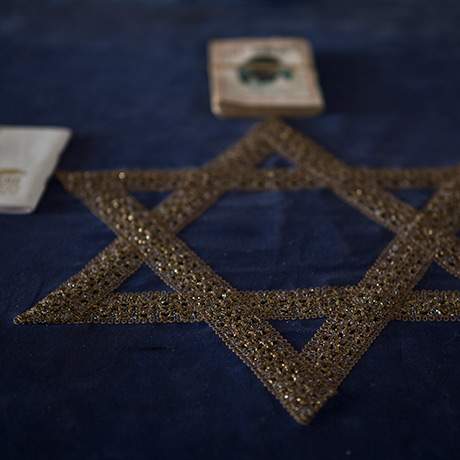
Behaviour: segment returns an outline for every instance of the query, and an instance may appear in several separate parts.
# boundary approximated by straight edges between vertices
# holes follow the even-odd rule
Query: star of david
[[[57,174],[66,189],[84,202],[88,208],[115,232],[117,238],[79,272],[37,304],[17,317],[16,323],[111,323],[206,322],[229,348],[245,363],[280,402],[296,421],[306,424],[334,393],[354,365],[391,320],[456,320],[460,318],[460,293],[453,291],[421,291],[414,288],[433,261],[455,276],[460,278],[460,247],[455,234],[460,224],[459,167],[422,169],[374,169],[350,167],[280,120],[267,120],[255,127],[235,145],[210,162],[197,169],[89,172],[61,172]],[[346,287],[322,287],[289,291],[238,291],[216,273],[177,236],[178,232],[196,219],[229,190],[257,191],[310,189],[315,187],[325,187],[373,220],[394,232],[395,236],[358,284]],[[307,319],[321,317],[326,319],[300,353],[270,324],[270,320]],[[137,271],[144,263],[176,292],[114,293],[123,281]],[[437,190],[423,210],[415,209],[388,191],[402,188],[432,188]],[[147,210],[131,193],[137,191],[171,191],[170,195],[153,209]],[[267,170],[257,168],[274,151],[287,158],[296,167]]]

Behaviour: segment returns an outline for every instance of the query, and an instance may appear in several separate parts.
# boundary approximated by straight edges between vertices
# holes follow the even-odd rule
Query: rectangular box
[[[254,117],[277,116],[312,116],[321,112],[325,107],[319,85],[310,44],[304,38],[290,38],[272,37],[270,38],[252,38],[218,39],[211,41],[208,48],[208,72],[210,81],[211,107],[213,113],[220,117]]]

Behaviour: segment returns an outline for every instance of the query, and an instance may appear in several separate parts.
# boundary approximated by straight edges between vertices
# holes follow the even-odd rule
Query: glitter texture
[[[337,390],[341,382],[390,320],[417,321],[444,321],[460,319],[460,292],[413,290],[433,260],[454,276],[460,277],[460,247],[455,235],[460,225],[460,202],[459,167],[420,169],[384,169],[352,168],[279,120],[269,120],[259,124],[234,146],[201,168],[177,170],[82,172],[59,172],[58,176],[65,188],[84,202],[90,210],[116,233],[117,238],[78,273],[34,306],[17,317],[15,323],[88,323],[111,324],[205,321],[232,351],[248,366],[298,423],[308,423],[314,415]],[[373,220],[394,232],[395,236],[357,285],[345,287],[323,287],[290,291],[240,292],[218,275],[177,236],[178,232],[196,219],[226,192],[233,190],[257,191],[310,189],[318,187],[326,188]],[[268,321],[316,318],[326,318],[321,326],[299,353]],[[140,268],[144,263],[176,292],[114,293],[117,287]],[[396,198],[388,189],[433,188],[437,190],[423,210],[417,210]],[[137,191],[171,191],[170,195],[152,210],[147,210],[129,193]],[[265,170],[257,168],[274,150],[294,164],[294,168]]]

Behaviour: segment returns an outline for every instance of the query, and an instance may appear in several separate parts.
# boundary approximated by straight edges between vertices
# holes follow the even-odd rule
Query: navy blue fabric
[[[455,323],[391,323],[348,377],[339,392],[307,427],[296,424],[239,359],[228,350],[205,324],[142,326],[13,326],[12,319],[75,273],[114,238],[113,234],[81,204],[52,180],[35,214],[24,216],[0,216],[0,373],[0,456],[4,459],[254,459],[441,459],[458,457],[460,433],[460,326]],[[69,125],[76,134],[62,158],[61,169],[156,168],[201,165],[240,137],[253,123],[248,120],[217,121],[209,112],[205,46],[211,37],[286,35],[306,36],[313,42],[327,105],[327,113],[314,119],[291,121],[294,126],[308,133],[348,163],[378,166],[451,165],[460,162],[460,117],[457,100],[460,77],[460,9],[455,2],[407,1],[247,2],[61,1],[25,2],[2,0],[0,7],[0,124]],[[280,193],[229,193],[180,236],[224,277],[239,289],[285,289],[357,282],[392,236],[325,190]],[[427,289],[459,289],[460,282],[433,266],[419,285]],[[121,288],[126,290],[163,289],[162,283],[146,269]],[[310,337],[319,322],[275,325],[287,335]],[[423,192],[409,192],[404,197],[415,204],[423,201]]]

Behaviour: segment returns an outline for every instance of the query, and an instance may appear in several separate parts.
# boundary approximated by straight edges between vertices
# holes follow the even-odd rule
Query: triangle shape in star
[[[277,153],[273,153],[268,156],[265,159],[262,163],[260,163],[257,169],[267,170],[272,169],[293,169],[297,166],[293,162],[281,155]]]
[[[390,190],[392,194],[396,196],[400,200],[410,205],[414,208],[420,210],[424,208],[435,192],[435,189],[429,189],[425,188],[421,189],[414,188],[412,189],[406,189]]]
[[[324,322],[324,318],[317,318],[313,319],[289,320],[269,320],[270,323],[296,350],[300,352]]]
[[[416,288],[422,290],[431,290],[435,291],[440,290],[446,290],[448,291],[453,290],[460,291],[460,280],[448,272],[446,270],[436,263],[432,263],[422,278],[418,283]]]
[[[145,191],[140,192],[130,192],[131,196],[148,210],[155,208],[159,204],[171,193],[169,192]]]
[[[147,265],[143,264],[139,269],[125,280],[114,292],[123,293],[130,293],[137,292],[135,293],[150,291],[166,291],[170,292],[173,290],[163,282]]]

